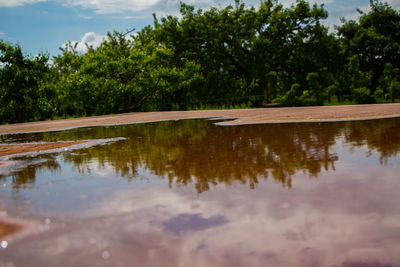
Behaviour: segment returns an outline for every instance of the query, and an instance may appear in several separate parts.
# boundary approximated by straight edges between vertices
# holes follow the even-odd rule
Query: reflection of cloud
[[[65,262],[84,261],[79,265],[99,265],[99,255],[106,250],[112,256],[106,261],[107,265],[119,265],[124,262],[140,262],[142,266],[175,266],[330,266],[343,267],[366,266],[391,266],[400,262],[400,227],[400,201],[399,158],[391,157],[394,163],[384,166],[378,162],[378,152],[372,151],[373,155],[367,157],[368,145],[351,148],[343,139],[330,149],[337,154],[336,167],[311,179],[303,172],[293,173],[293,190],[288,190],[270,180],[260,182],[254,190],[249,190],[248,186],[237,183],[224,184],[198,195],[192,182],[169,188],[166,176],[157,176],[143,166],[137,170],[137,178],[127,183],[120,179],[89,179],[97,186],[90,186],[96,193],[90,194],[89,199],[95,199],[90,210],[78,213],[76,222],[72,220],[48,234],[37,236],[14,245],[19,250],[3,256],[17,264],[23,256],[29,264],[32,260],[46,260],[47,265],[56,265],[53,261]],[[98,168],[95,159],[88,169]],[[112,166],[105,161],[104,169],[108,170]],[[119,176],[111,172],[109,177]],[[88,246],[88,241],[96,245]],[[66,197],[60,193],[59,198]],[[240,177],[246,179],[247,174]]]
[[[347,261],[340,265],[340,267],[395,267],[395,265],[389,264],[384,264],[378,261],[362,262],[347,262]]]
[[[114,171],[113,167],[107,164],[100,164],[100,163],[96,161],[92,161],[88,163],[87,167],[90,172],[101,177],[105,177],[109,176],[111,177],[115,175],[115,171]]]
[[[150,182],[124,184],[124,190],[116,191],[109,197],[104,197],[103,202],[83,214],[79,212],[80,219],[47,234],[36,236],[13,246],[19,249],[4,255],[5,259],[16,262],[24,259],[35,262],[45,260],[53,264],[57,260],[68,263],[78,259],[98,266],[101,253],[105,250],[109,251],[111,256],[107,261],[107,265],[118,265],[122,262],[140,262],[142,266],[194,266],[228,266],[338,266],[342,267],[365,266],[392,266],[400,262],[399,221],[400,185],[397,178],[400,171],[400,166],[395,164],[385,168],[373,158],[366,158],[367,169],[363,172],[357,171],[359,165],[349,164],[338,164],[347,168],[323,175],[318,179],[310,179],[305,174],[296,174],[293,180],[296,185],[291,191],[269,181],[262,183],[254,190],[249,190],[247,186],[238,184],[224,188],[219,187],[198,196],[191,185],[169,189],[165,181],[141,170],[139,176],[149,176]],[[339,159],[348,150],[338,148]],[[94,240],[95,245],[89,245],[88,240]],[[25,250],[36,254],[23,254]]]
[[[256,190],[250,190],[244,185],[216,189],[202,194],[196,198],[191,186],[169,189],[161,182],[144,189],[117,192],[112,198],[105,200],[95,213],[114,218],[115,227],[118,228],[119,216],[131,218],[129,225],[121,226],[133,236],[142,237],[136,245],[145,247],[156,238],[158,244],[169,244],[173,235],[179,240],[176,246],[162,246],[162,256],[175,259],[174,266],[188,266],[194,258],[201,259],[204,266],[263,266],[267,265],[280,266],[373,266],[367,264],[378,263],[385,267],[400,261],[400,256],[394,252],[400,250],[398,222],[400,220],[399,195],[392,193],[400,191],[400,186],[396,179],[399,168],[385,168],[378,164],[375,158],[364,158],[368,167],[363,173],[353,164],[339,164],[344,169],[322,175],[319,180],[309,179],[307,175],[296,174],[293,180],[295,185],[293,190],[286,190],[270,182],[260,183]],[[338,148],[338,154],[347,153],[347,148],[342,149]],[[356,152],[356,156],[365,154]]]
[[[202,217],[201,214],[193,214],[183,213],[185,214],[180,214],[166,221],[162,222],[162,226],[166,231],[171,232],[175,234],[178,234],[182,232],[203,230],[214,227],[222,225],[227,223],[229,221],[223,216],[217,215],[207,218]]]

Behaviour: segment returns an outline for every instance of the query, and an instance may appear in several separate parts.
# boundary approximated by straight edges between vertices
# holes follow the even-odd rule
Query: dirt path
[[[352,120],[365,119],[373,119],[395,117],[400,117],[400,103],[386,104],[364,105],[310,107],[280,108],[245,109],[223,110],[180,111],[156,112],[129,113],[125,114],[99,116],[71,119],[14,124],[0,126],[0,134],[30,132],[51,131],[77,127],[126,124],[168,120],[199,118],[221,117],[237,119],[224,124],[231,125],[258,123],[297,122],[324,121]]]

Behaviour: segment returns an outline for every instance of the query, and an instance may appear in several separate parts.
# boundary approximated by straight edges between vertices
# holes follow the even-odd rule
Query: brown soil
[[[54,143],[32,144],[21,144],[5,145],[1,145],[0,143],[0,157],[5,156],[22,153],[32,152],[39,151],[55,149],[66,147],[73,145],[80,144],[87,142],[88,141],[79,141],[77,142],[62,142]],[[4,164],[3,162],[0,162],[0,166]]]
[[[400,103],[392,104],[359,105],[345,106],[300,107],[290,108],[271,108],[249,109],[217,110],[185,111],[152,112],[132,113],[113,115],[98,116],[82,118],[35,122],[5,125],[0,125],[0,134],[31,132],[54,131],[77,127],[111,125],[138,123],[167,120],[220,117],[231,119],[236,119],[223,124],[228,125],[233,125],[259,123],[311,122],[318,121],[332,121],[349,120],[374,119],[396,117],[400,117]],[[64,143],[32,144],[16,145],[0,145],[0,156],[65,147],[83,142],[66,142]]]
[[[302,107],[288,108],[271,108],[249,109],[219,110],[183,111],[153,112],[132,113],[113,115],[98,116],[82,118],[26,123],[3,125],[0,126],[0,134],[30,132],[35,132],[61,130],[69,128],[91,126],[127,124],[166,120],[219,117],[231,118],[236,120],[226,123],[228,125],[260,123],[296,122],[317,121],[356,120],[361,119],[373,119],[393,117],[400,117],[400,103],[392,104],[359,105],[343,106]]]

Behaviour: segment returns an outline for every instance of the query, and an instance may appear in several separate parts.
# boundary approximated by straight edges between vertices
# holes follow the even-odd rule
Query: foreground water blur
[[[211,120],[183,120],[120,126],[84,128],[57,132],[0,136],[1,143],[101,139],[122,137],[126,139],[77,150],[11,159],[16,162],[8,173],[0,175],[0,211],[14,218],[35,222],[36,231],[21,237],[2,238],[7,242],[6,248],[0,248],[0,265],[32,266],[51,265],[78,266],[92,265],[119,266],[400,266],[400,133],[400,118],[392,119],[348,122],[275,124],[236,126],[217,126]]]

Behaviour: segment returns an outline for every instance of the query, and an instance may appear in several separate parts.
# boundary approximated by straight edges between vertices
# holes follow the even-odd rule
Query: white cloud
[[[93,47],[94,48],[98,47],[105,39],[107,37],[104,35],[97,34],[93,32],[88,32],[84,34],[80,41],[71,41],[72,45],[75,46],[76,44],[76,51],[81,53],[85,53],[87,50],[86,44]],[[61,46],[64,48],[66,47],[66,43],[65,43]]]
[[[340,6],[333,8],[328,9],[329,14],[327,19],[324,23],[324,25],[328,26],[331,30],[333,30],[335,25],[339,26],[342,25],[341,18],[343,18],[347,20],[357,20],[360,16],[359,11],[358,13],[357,8],[363,11],[364,12],[368,13],[369,9],[369,5],[361,6],[351,5],[347,5],[349,6]]]
[[[89,9],[93,9],[97,13],[102,14],[106,14],[123,13],[127,11],[133,11],[135,12],[147,10],[159,4],[161,4],[161,0],[66,0],[67,5],[74,6],[78,6]]]
[[[122,18],[128,19],[151,18],[151,13],[156,13],[158,17],[169,15],[174,15],[179,17],[179,10],[180,0],[58,0],[70,7],[78,7],[93,11],[98,14],[113,14],[122,15]],[[340,18],[343,17],[347,19],[357,19],[359,15],[356,10],[357,7],[364,11],[369,11],[369,5],[366,5],[367,0],[364,1],[360,7],[360,1],[349,1],[345,3],[343,0],[309,0],[310,4],[316,3],[319,4],[326,4],[325,9],[329,11],[329,18],[324,24],[333,28],[333,25],[340,25]],[[187,4],[193,5],[197,8],[207,9],[213,6],[222,8],[228,5],[234,5],[234,0],[183,0]],[[0,7],[12,7],[42,2],[49,0],[0,0]],[[383,0],[395,9],[400,9],[400,0]],[[294,0],[279,0],[286,8],[297,2]],[[247,6],[251,5],[258,6],[260,2],[259,0],[243,0]],[[79,16],[86,19],[91,19],[95,16],[81,15]],[[83,50],[85,45],[78,44]]]
[[[386,2],[393,8],[396,10],[400,10],[400,1],[398,0],[387,0]]]
[[[33,4],[41,2],[44,2],[48,0],[0,0],[0,7],[14,7],[21,6],[27,4]]]
[[[109,0],[64,0],[67,6],[73,6],[91,10],[98,14],[124,14],[123,18],[129,19],[134,18],[150,18],[152,13],[156,13],[158,18],[168,15],[180,16],[179,15],[180,0],[115,0],[117,1]],[[223,8],[229,5],[235,5],[234,0],[183,0],[184,3],[206,10],[212,7]],[[336,1],[334,0],[309,0],[310,4],[330,4]],[[259,0],[245,0],[244,3],[248,6],[259,6],[260,2]],[[296,4],[296,0],[280,0],[279,3],[283,3],[284,7],[290,7],[292,4]]]
[[[135,14],[135,16],[148,16],[155,12],[159,17],[167,14],[171,14],[175,15],[179,12],[180,0],[104,0],[65,0],[68,6],[78,6],[87,9],[91,9],[100,14],[114,14],[131,12],[140,13],[142,14]],[[212,6],[219,7],[224,7],[228,5],[234,5],[234,1],[230,0],[185,0],[185,4],[193,5],[197,8],[201,8],[206,9]],[[245,4],[259,5],[259,0],[248,0]],[[331,1],[329,0],[316,0],[319,1]]]
[[[79,17],[85,19],[92,19],[95,17],[93,16],[86,15],[84,14],[80,14]]]
[[[335,0],[308,0],[308,3],[309,1],[310,5],[313,5],[315,3],[319,5],[323,4],[327,4],[332,2]],[[290,7],[293,3],[294,6],[296,3],[296,1],[294,0],[282,0],[278,2],[282,4],[286,7]]]

